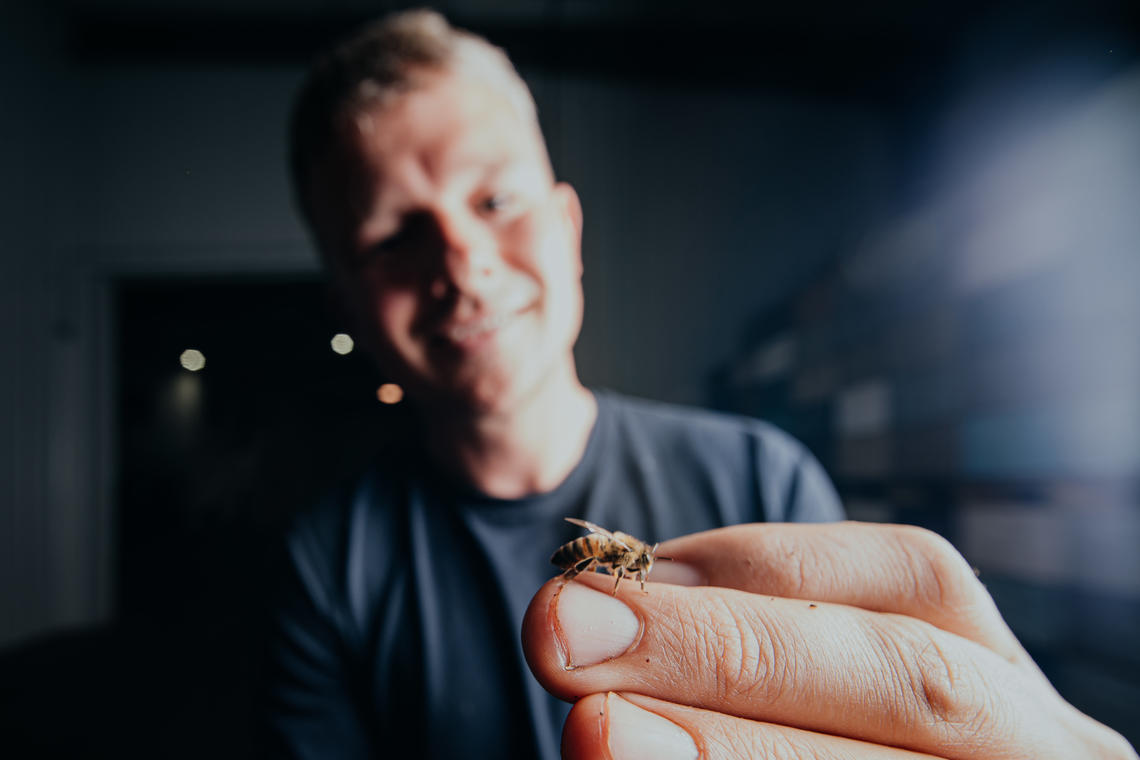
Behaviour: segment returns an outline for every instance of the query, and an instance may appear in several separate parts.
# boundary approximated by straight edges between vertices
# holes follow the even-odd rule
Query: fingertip
[[[595,693],[580,699],[571,710],[564,725],[562,737],[562,760],[597,760],[601,758],[608,760],[612,757],[607,746],[606,729],[606,702],[610,695],[606,693]]]
[[[692,587],[708,585],[708,581],[703,571],[694,565],[674,560],[670,561],[658,561],[654,566],[651,576],[652,582]]]
[[[560,639],[556,632],[557,620],[555,609],[556,598],[565,584],[561,577],[555,577],[543,585],[532,599],[524,615],[521,632],[523,650],[526,661],[537,679],[550,691],[557,682],[557,675],[562,669],[562,663],[565,658],[559,651]],[[566,696],[553,692],[562,698]]]

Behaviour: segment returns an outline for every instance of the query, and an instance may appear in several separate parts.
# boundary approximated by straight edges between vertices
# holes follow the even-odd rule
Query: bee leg
[[[564,582],[568,582],[582,572],[587,570],[597,562],[595,558],[589,557],[580,561],[566,570],[562,575]]]
[[[642,592],[647,593],[645,586],[645,575],[644,571],[640,570],[637,573],[637,578],[640,583],[640,585]]]
[[[624,576],[624,568],[620,566],[614,568],[615,582],[613,591],[612,595],[616,596],[617,591],[621,581]]]

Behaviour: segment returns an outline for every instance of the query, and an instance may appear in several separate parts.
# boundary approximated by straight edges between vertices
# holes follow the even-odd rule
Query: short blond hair
[[[504,51],[482,37],[450,25],[442,15],[432,10],[421,9],[394,13],[365,26],[314,62],[295,100],[290,125],[289,163],[295,193],[304,216],[311,218],[307,195],[312,163],[328,150],[335,140],[334,126],[338,118],[378,107],[423,85],[426,74],[445,72],[470,73],[501,84],[504,94],[523,117],[538,124],[533,96]]]

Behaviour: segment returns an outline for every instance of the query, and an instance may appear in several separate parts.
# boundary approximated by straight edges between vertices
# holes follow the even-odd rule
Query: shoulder
[[[772,424],[755,418],[605,393],[600,395],[613,417],[618,455],[652,459],[674,471],[678,477],[708,479],[712,482],[735,483],[737,488],[747,490],[761,511],[752,518],[773,521],[822,521],[842,518],[842,511],[832,483],[817,459],[800,441]]]
[[[795,438],[773,425],[762,420],[734,414],[630,397],[606,392],[602,397],[611,408],[619,430],[645,434],[659,441],[674,444],[687,441],[697,445],[711,444],[721,446],[760,448],[773,465],[793,461],[807,453],[805,447]]]

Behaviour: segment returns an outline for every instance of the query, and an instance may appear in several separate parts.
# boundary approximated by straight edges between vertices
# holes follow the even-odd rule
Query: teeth
[[[448,337],[455,342],[462,342],[476,335],[497,330],[510,320],[514,315],[509,312],[502,312],[493,316],[471,323],[459,325],[448,330]]]

